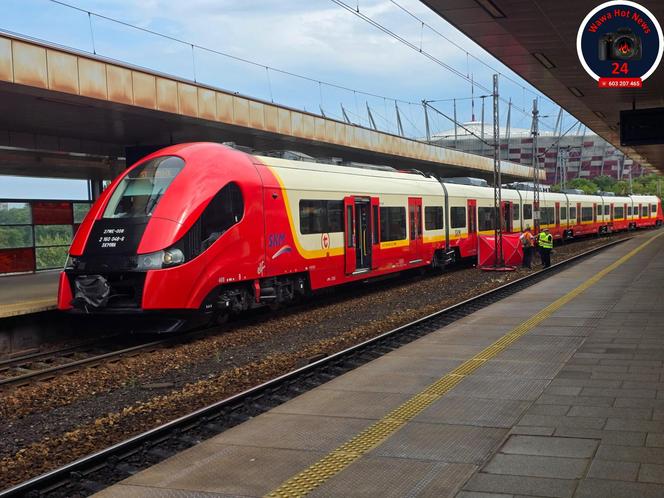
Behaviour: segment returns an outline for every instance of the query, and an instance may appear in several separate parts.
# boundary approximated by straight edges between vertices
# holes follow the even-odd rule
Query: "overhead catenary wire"
[[[473,87],[476,86],[489,94],[492,94],[492,90],[480,83],[473,80],[472,76],[467,75],[428,52],[420,48],[415,44],[406,39],[367,15],[357,10],[341,0],[331,0],[332,2],[393,38],[412,50],[421,54],[433,62],[448,70],[448,71],[470,83]],[[512,107],[525,115],[530,115],[531,111],[522,108],[512,103]],[[539,119],[547,128],[553,128],[549,124]],[[509,102],[503,97],[498,98],[505,103]],[[525,87],[522,87],[525,92]]]
[[[265,70],[271,102],[274,102],[272,83],[269,73],[271,71],[278,74],[288,76],[319,85],[319,91],[322,84],[336,89],[348,92],[352,92],[355,98],[358,94],[368,97],[386,99],[409,106],[421,104],[399,98],[386,96],[363,90],[354,89],[347,86],[327,81],[281,69],[215,49],[189,42],[183,39],[124,21],[73,5],[63,0],[44,0],[88,15],[93,51],[96,55],[96,50],[92,20],[92,16],[155,36],[191,47],[192,55],[192,64],[194,72],[194,81],[196,78],[195,49],[217,55]],[[340,0],[331,0],[338,5],[360,17],[385,33],[397,38],[401,42],[420,53],[459,77],[468,80],[468,76],[459,71],[450,65],[414,45],[407,40],[360,12],[358,3],[357,9],[352,7]],[[408,117],[404,116],[416,132],[420,131]],[[515,109],[524,114],[529,112],[514,105]],[[473,82],[479,88],[489,91],[484,85]],[[487,66],[491,67],[473,55],[467,54]],[[426,22],[422,21],[422,30],[425,25],[432,29]],[[395,2],[391,2],[403,10],[407,10]],[[552,128],[548,123],[542,122],[545,126]],[[521,85],[525,93],[526,88]]]
[[[499,75],[503,79],[510,81],[522,89],[524,92],[527,91],[532,94],[541,97],[539,93],[529,89],[525,86],[512,78],[471,53],[446,35],[442,33],[405,7],[400,4],[395,0],[390,0],[390,2],[402,11],[420,23],[421,23],[422,27],[426,27],[433,32],[466,54],[468,69],[469,67],[469,58],[472,58],[489,69],[494,73]],[[550,99],[543,97],[548,101],[556,105],[558,105]]]
[[[378,94],[363,90],[354,89],[343,85],[319,79],[278,68],[215,49],[196,44],[171,35],[166,34],[143,27],[70,4],[62,0],[45,0],[45,1],[72,9],[97,18],[102,19],[149,34],[173,41],[199,50],[218,55],[263,69],[267,68],[270,71],[292,77],[318,84],[323,84],[343,91],[354,92],[363,95],[376,98],[386,98],[390,100],[395,100],[404,104],[417,104],[403,99]],[[94,48],[94,35],[92,31],[92,25],[90,20],[91,37],[93,41],[93,53],[97,55],[96,48]]]

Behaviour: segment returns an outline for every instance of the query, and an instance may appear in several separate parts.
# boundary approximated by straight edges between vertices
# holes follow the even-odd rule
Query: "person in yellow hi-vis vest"
[[[543,230],[539,232],[537,240],[541,259],[544,268],[547,268],[551,266],[551,252],[553,248],[553,237],[550,233],[548,228],[544,228]]]

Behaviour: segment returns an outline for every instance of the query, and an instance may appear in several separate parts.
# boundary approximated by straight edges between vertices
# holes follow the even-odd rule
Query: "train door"
[[[411,262],[415,262],[422,259],[422,247],[423,243],[422,238],[422,198],[412,198],[408,197],[409,223],[410,231],[409,235],[410,245]]]
[[[371,270],[372,246],[371,202],[369,198],[361,198],[355,197],[355,214],[356,256],[355,272],[366,271]]]
[[[355,201],[354,197],[344,197],[344,226],[345,268],[346,274],[352,274],[356,268],[356,252],[355,229]]]
[[[371,242],[372,246],[371,255],[372,269],[378,268],[378,261],[380,253],[380,215],[379,198],[375,197],[371,197],[371,219],[372,233]]]
[[[593,223],[596,224],[597,224],[597,204],[595,203],[593,203]]]
[[[468,255],[473,256],[477,254],[477,242],[476,238],[477,234],[477,212],[476,205],[477,201],[473,199],[467,200],[468,220],[468,241],[467,247]],[[462,256],[466,256],[462,254]]]
[[[510,201],[502,201],[501,210],[501,228],[504,233],[509,233],[513,232],[513,203]]]

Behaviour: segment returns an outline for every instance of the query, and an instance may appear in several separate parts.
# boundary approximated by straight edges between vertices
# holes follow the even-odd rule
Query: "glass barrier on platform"
[[[91,202],[60,200],[56,201],[0,199],[0,274],[30,272],[42,270],[63,268],[72,238],[91,206]]]

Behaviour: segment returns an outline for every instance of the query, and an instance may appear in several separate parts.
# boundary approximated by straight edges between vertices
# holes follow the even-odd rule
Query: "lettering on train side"
[[[282,246],[285,241],[285,233],[273,233],[268,235],[268,247],[271,248],[276,248]]]

